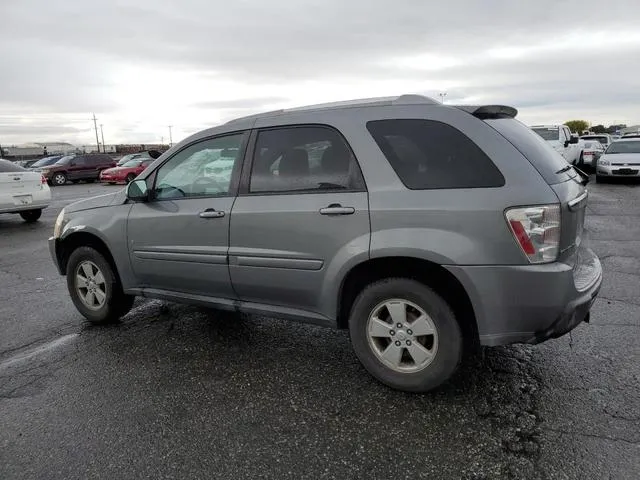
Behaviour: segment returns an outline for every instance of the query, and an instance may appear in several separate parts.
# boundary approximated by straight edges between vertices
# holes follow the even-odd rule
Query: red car
[[[149,166],[154,160],[153,158],[146,158],[144,159],[136,159],[130,160],[121,166],[107,169],[102,171],[100,175],[100,181],[104,183],[115,184],[119,183],[128,184]]]

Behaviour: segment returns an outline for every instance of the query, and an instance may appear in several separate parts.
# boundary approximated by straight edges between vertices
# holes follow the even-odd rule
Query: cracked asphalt
[[[541,345],[486,348],[470,356],[452,380],[434,394],[419,395],[396,392],[376,383],[361,367],[351,349],[346,333],[272,319],[227,314],[142,299],[120,325],[98,328],[87,325],[71,304],[63,277],[57,275],[45,245],[59,210],[67,203],[117,188],[83,184],[53,188],[54,202],[37,225],[27,225],[14,215],[0,217],[0,479],[142,478],[274,478],[602,479],[640,479],[640,185],[592,185],[586,222],[587,240],[602,259],[605,280],[589,324],[583,324],[565,337]]]

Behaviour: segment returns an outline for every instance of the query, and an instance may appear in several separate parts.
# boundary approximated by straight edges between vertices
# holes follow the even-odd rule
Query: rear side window
[[[409,190],[500,187],[505,184],[504,178],[499,170],[482,150],[470,139],[456,128],[441,122],[418,119],[394,119],[367,122],[367,128],[402,182]]]
[[[0,159],[0,173],[21,172],[23,172],[27,170],[9,161]]]

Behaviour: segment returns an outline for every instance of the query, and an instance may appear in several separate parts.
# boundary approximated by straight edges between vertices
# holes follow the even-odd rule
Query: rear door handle
[[[213,218],[220,218],[225,216],[225,212],[223,211],[218,211],[212,208],[209,208],[199,213],[199,217],[202,218],[206,219]]]
[[[320,209],[319,212],[322,215],[352,215],[356,210],[352,207],[344,207],[339,204],[332,204],[328,206]]]

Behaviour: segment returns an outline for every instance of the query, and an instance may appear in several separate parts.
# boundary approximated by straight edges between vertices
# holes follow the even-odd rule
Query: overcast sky
[[[0,0],[0,145],[40,141],[67,141],[81,145],[96,142],[90,118],[94,111],[104,129],[106,143],[146,143],[168,141],[168,125],[173,125],[174,142],[193,132],[235,117],[277,108],[346,99],[412,93],[434,96],[447,91],[446,103],[501,103],[518,107],[520,119],[528,123],[556,123],[579,117],[595,123],[640,123],[640,5],[637,0],[453,0],[434,2],[423,0],[89,0]]]

